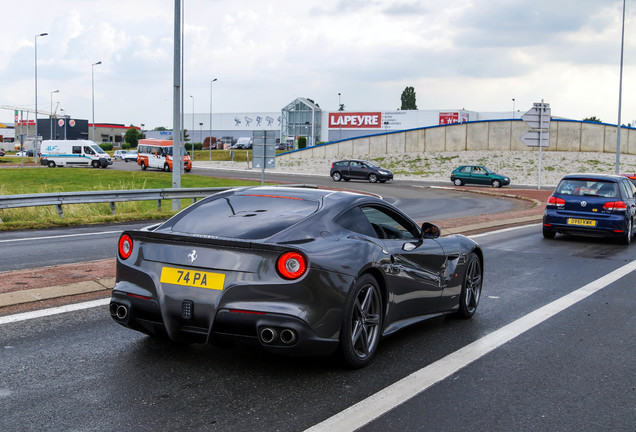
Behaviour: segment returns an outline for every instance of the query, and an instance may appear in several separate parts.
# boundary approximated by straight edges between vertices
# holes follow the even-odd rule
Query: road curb
[[[111,278],[79,282],[63,285],[40,288],[15,291],[0,294],[0,308],[5,307],[69,296],[100,291],[113,288],[115,284],[115,277]]]
[[[456,228],[441,228],[442,235],[460,234],[467,235],[474,233],[513,226],[527,225],[542,222],[542,215],[532,215],[523,217],[505,220],[492,221],[461,226]]]

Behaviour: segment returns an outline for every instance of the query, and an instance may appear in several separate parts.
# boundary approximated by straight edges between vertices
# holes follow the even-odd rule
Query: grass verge
[[[160,172],[149,172],[62,168],[54,169],[16,169],[8,168],[0,170],[0,195],[31,194],[79,191],[148,189],[171,188],[172,174]],[[158,211],[156,201],[135,201],[116,203],[116,215],[112,214],[108,203],[64,205],[64,218],[60,217],[54,205],[0,210],[0,231],[75,225],[82,224],[110,223],[137,220],[165,219],[174,214],[171,200],[164,200],[161,205],[162,210]],[[192,187],[225,187],[257,185],[261,182],[234,180],[187,174],[181,177],[181,186],[185,188]],[[184,208],[193,203],[189,200],[181,200],[181,207]]]

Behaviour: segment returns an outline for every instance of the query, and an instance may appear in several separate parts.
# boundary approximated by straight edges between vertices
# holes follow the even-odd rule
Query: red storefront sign
[[[15,123],[15,126],[35,126],[35,121],[33,120],[20,120]]]
[[[458,123],[459,121],[459,113],[457,112],[440,112],[439,115],[439,124],[442,125],[447,124]]]
[[[460,112],[439,112],[439,125],[451,124],[460,122]],[[468,113],[461,113],[461,123],[468,121]]]
[[[329,113],[329,128],[344,128],[363,129],[382,128],[382,112],[361,112],[355,113],[351,112],[343,113]]]

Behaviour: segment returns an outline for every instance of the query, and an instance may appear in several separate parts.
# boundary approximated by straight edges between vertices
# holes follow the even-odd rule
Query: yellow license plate
[[[578,219],[572,218],[568,218],[566,222],[570,225],[589,226],[596,226],[596,220]]]
[[[201,288],[217,290],[223,290],[225,275],[217,273],[180,269],[179,268],[163,267],[161,272],[160,283],[166,283]]]

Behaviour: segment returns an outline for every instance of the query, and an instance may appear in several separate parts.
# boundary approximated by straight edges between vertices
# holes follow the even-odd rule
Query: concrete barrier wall
[[[398,153],[439,152],[459,152],[468,150],[517,151],[532,151],[538,149],[526,146],[520,139],[530,128],[521,120],[503,120],[501,121],[483,121],[423,128],[365,136],[320,145],[279,155],[280,158],[290,159],[319,157],[331,159],[353,157],[361,158],[370,155]],[[550,146],[543,150],[548,151],[595,152],[616,153],[616,126],[607,124],[565,120],[553,120],[550,124]],[[621,128],[621,154],[636,154],[636,128]]]

